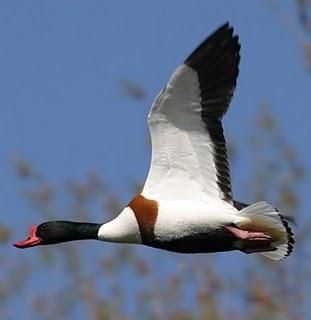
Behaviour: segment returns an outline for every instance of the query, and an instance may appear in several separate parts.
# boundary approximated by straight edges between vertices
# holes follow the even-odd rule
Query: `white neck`
[[[127,243],[140,244],[142,243],[139,228],[134,212],[127,206],[115,219],[107,223],[103,224],[100,228],[98,232],[98,239],[103,241],[119,243]]]

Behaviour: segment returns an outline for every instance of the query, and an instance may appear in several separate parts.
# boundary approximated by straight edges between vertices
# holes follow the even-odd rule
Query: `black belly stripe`
[[[237,239],[231,232],[224,228],[220,228],[216,229],[210,230],[205,233],[199,233],[176,239],[164,242],[156,240],[147,243],[147,245],[153,247],[170,251],[182,253],[207,253],[228,251],[237,250],[233,246],[233,244]]]

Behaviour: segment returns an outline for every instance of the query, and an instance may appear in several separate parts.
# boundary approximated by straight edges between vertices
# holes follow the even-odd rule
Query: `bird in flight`
[[[228,109],[235,87],[239,71],[240,45],[238,36],[234,34],[233,29],[227,22],[209,36],[175,71],[152,105],[148,118],[152,144],[152,153],[149,173],[141,193],[135,196],[116,218],[106,223],[95,223],[64,221],[50,221],[31,227],[28,239],[14,243],[14,247],[23,248],[86,239],[95,239],[109,242],[141,244],[156,248],[182,253],[199,253],[220,252],[238,250],[245,253],[257,253],[276,260],[287,257],[292,251],[294,242],[293,235],[284,217],[272,206],[266,202],[262,201],[249,205],[233,199],[225,139],[221,119]]]

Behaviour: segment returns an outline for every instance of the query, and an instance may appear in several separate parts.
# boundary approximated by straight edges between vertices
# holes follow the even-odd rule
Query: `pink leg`
[[[236,227],[230,226],[225,226],[225,228],[231,232],[238,238],[242,240],[271,240],[271,237],[268,235],[262,232],[257,232],[242,230]]]

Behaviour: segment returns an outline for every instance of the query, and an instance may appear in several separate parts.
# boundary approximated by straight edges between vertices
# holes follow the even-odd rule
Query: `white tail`
[[[249,218],[237,225],[243,230],[263,232],[268,235],[272,238],[271,246],[276,249],[273,251],[266,251],[260,252],[258,253],[267,257],[275,260],[279,260],[289,256],[293,249],[294,240],[292,231],[288,225],[287,221],[280,215],[276,209],[267,203],[263,201],[251,205],[239,211],[238,215],[245,218]]]

